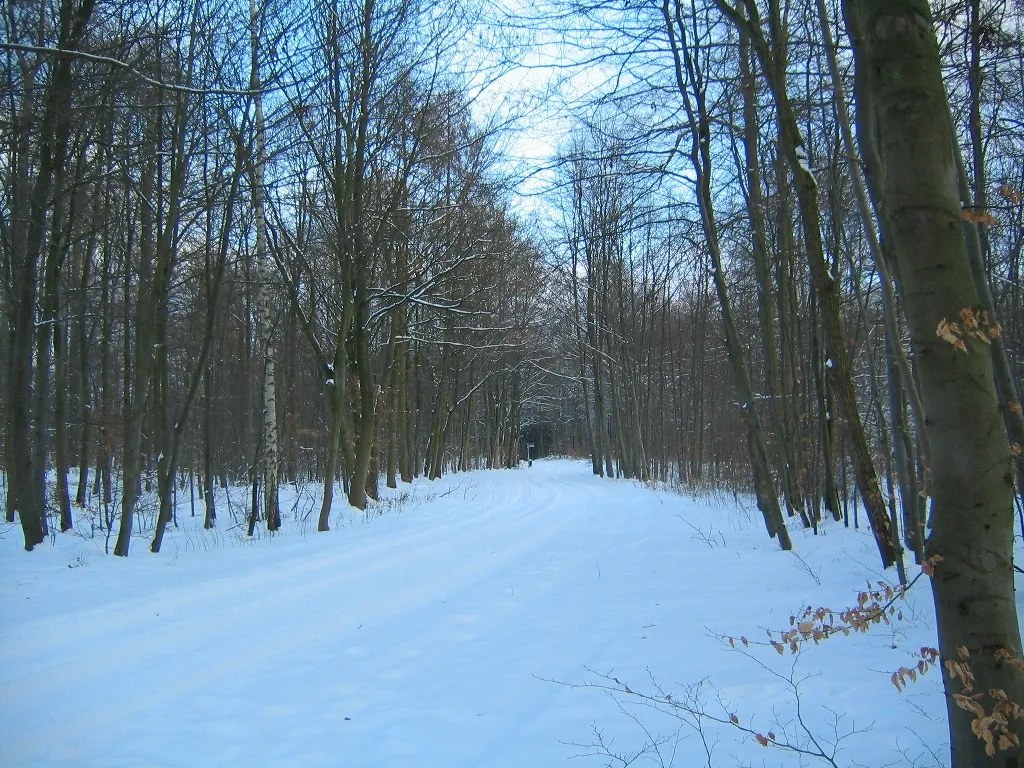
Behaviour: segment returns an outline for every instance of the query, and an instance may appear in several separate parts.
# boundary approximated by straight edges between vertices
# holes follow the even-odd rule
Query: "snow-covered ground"
[[[680,767],[814,764],[725,724],[672,718],[633,695],[565,684],[606,685],[685,702],[688,693],[700,695],[709,714],[809,747],[786,678],[801,679],[799,715],[826,752],[839,734],[838,766],[944,765],[947,738],[939,676],[934,671],[900,694],[888,678],[922,646],[935,644],[929,587],[923,579],[902,605],[904,620],[864,635],[833,638],[794,657],[754,643],[744,655],[716,635],[765,640],[765,629],[788,629],[790,616],[805,606],[847,607],[869,580],[896,578],[880,571],[870,535],[827,522],[820,537],[793,527],[795,553],[784,553],[765,535],[757,511],[725,499],[693,499],[627,482],[594,478],[585,463],[551,459],[512,471],[472,472],[402,487],[367,516],[338,504],[330,533],[320,534],[298,521],[314,502],[284,490],[285,531],[246,544],[238,529],[205,533],[184,515],[157,556],[140,536],[127,560],[104,555],[104,537],[66,534],[25,554],[18,527],[0,527],[0,766],[497,766],[543,768],[586,754],[571,765],[623,765],[603,752],[629,754],[667,738],[648,764]]]

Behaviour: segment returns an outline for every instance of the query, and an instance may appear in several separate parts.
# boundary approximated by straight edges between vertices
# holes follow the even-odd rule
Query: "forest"
[[[0,415],[5,520],[20,525],[26,551],[79,525],[108,534],[114,556],[160,551],[167,530],[198,509],[207,531],[220,525],[216,488],[246,487],[248,532],[280,528],[279,488],[315,484],[321,532],[339,499],[359,511],[403,483],[481,468],[509,468],[542,456],[586,457],[596,476],[751,496],[767,535],[788,551],[794,531],[836,524],[871,530],[879,564],[904,586],[923,568],[932,577],[955,766],[1016,766],[1023,665],[1014,591],[1013,541],[1024,534],[1024,422],[1019,391],[1024,365],[1024,11],[1019,0],[557,0],[526,6],[382,0],[125,3],[106,0],[12,0],[4,5],[0,36]],[[971,684],[956,664],[969,650]]]

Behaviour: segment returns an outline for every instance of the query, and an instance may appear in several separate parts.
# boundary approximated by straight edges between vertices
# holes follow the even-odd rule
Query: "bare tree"
[[[978,691],[999,690],[1012,701],[1021,701],[1021,673],[998,654],[1001,650],[1020,658],[1021,645],[1013,584],[1013,471],[999,412],[988,339],[977,339],[991,330],[983,317],[961,230],[956,158],[951,144],[952,126],[928,5],[910,0],[893,4],[860,0],[848,3],[845,10],[864,96],[857,104],[865,125],[875,127],[883,177],[879,181],[881,196],[890,219],[910,331],[918,358],[918,368],[933,460],[932,504],[927,554],[941,556],[933,581],[941,653],[945,659],[959,659],[958,648],[967,648]],[[954,697],[961,687],[944,667],[953,766],[992,765],[984,740],[971,728],[975,714],[960,708]],[[996,765],[1017,765],[1018,747],[1000,744]],[[962,330],[962,338],[943,330],[951,318]]]

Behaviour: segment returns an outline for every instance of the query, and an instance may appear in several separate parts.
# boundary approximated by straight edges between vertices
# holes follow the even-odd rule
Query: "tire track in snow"
[[[202,663],[185,677],[93,712],[76,712],[74,718],[63,718],[61,730],[23,731],[0,746],[3,763],[38,760],[41,751],[52,754],[56,746],[66,748],[88,734],[119,722],[128,722],[134,713],[158,708],[164,702],[254,668],[311,641],[323,643],[344,637],[355,625],[410,608],[447,593],[544,545],[581,518],[580,490],[592,497],[595,489],[571,484],[572,504],[565,503],[570,484],[559,478],[542,477],[526,486],[529,491],[513,498],[497,483],[487,507],[498,521],[482,528],[473,527],[474,518],[452,520],[439,530],[437,540],[410,550],[397,559],[375,562],[337,572],[330,568],[339,558],[318,559],[317,567],[301,561],[275,573],[274,581],[285,582],[243,606],[250,614],[240,622],[237,615],[223,615],[216,621],[180,621],[166,629],[166,637],[156,642],[148,636],[116,650],[113,655],[124,670],[138,663],[151,670],[167,652],[194,653],[201,660],[217,634],[234,625],[240,630],[232,636],[244,640],[252,637],[252,625],[263,627],[260,606],[266,601],[291,602],[320,593],[330,594],[342,587],[418,560],[435,557],[437,576],[427,581],[414,584],[373,605],[362,603],[325,612],[311,620],[279,626],[275,637],[261,636],[261,643],[241,654]],[[81,657],[62,665],[57,674],[0,689],[0,699],[13,706],[16,700],[51,687],[55,695],[76,678],[102,677],[110,671],[110,657],[105,653],[93,664],[83,665]],[[510,543],[492,552],[466,558],[467,542],[485,542],[499,536]],[[291,574],[305,575],[320,570],[320,576],[297,590],[291,586]],[[247,596],[253,586],[245,576],[235,582]],[[544,500],[536,506],[527,504],[536,494]],[[75,644],[76,638],[64,637],[64,644]],[[451,562],[461,563],[452,569],[446,566]],[[459,532],[447,536],[453,527]]]
[[[273,587],[284,575],[296,580],[301,576],[336,567],[339,578],[364,569],[369,573],[378,571],[388,563],[401,564],[415,557],[417,551],[427,551],[451,541],[453,520],[432,527],[400,532],[350,546],[350,541],[340,541],[337,549],[327,552],[319,552],[299,559],[300,551],[296,548],[290,560],[273,559],[273,568],[258,572],[248,571],[243,583],[237,576],[220,576],[207,582],[160,588],[158,592],[141,599],[108,603],[101,608],[84,610],[50,619],[41,619],[2,633],[5,642],[0,645],[0,669],[11,669],[23,664],[23,658],[16,652],[21,636],[31,637],[35,653],[43,657],[65,653],[72,633],[75,645],[88,647],[89,639],[132,630],[152,620],[154,605],[167,617],[199,601],[227,600],[226,608],[230,611],[240,607],[233,601],[240,596],[247,598],[252,590],[262,594]],[[459,537],[484,535],[537,513],[528,511],[526,503],[534,494],[533,483],[516,489],[526,491],[519,503],[496,494],[489,504],[474,500],[467,503],[466,515],[479,516],[486,527],[467,533],[457,529]],[[19,694],[19,690],[0,683],[0,697]],[[509,515],[499,515],[501,507],[511,507]],[[91,655],[106,656],[105,650],[97,649]],[[87,657],[76,656],[76,668]],[[261,550],[256,557],[267,558],[267,550]],[[279,565],[287,562],[287,570],[282,572]],[[432,498],[421,505],[433,504],[437,498]],[[77,626],[68,627],[68,620],[73,620]],[[129,560],[123,566],[131,568]]]

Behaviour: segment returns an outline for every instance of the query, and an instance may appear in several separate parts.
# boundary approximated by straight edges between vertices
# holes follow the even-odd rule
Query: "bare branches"
[[[0,41],[0,49],[32,53],[56,57],[68,57],[106,64],[127,73],[134,79],[162,90],[193,95],[228,95],[250,97],[269,89],[262,89],[255,91],[244,89],[236,89],[216,87],[206,88],[195,87],[179,83],[169,82],[147,76],[134,66],[117,58],[93,53],[87,51],[56,48],[48,46],[38,46]]]
[[[721,743],[723,731],[737,733],[767,749],[778,750],[785,754],[812,759],[834,768],[840,768],[840,754],[846,742],[858,734],[868,732],[871,727],[843,726],[843,715],[823,707],[831,723],[824,729],[810,722],[805,711],[803,685],[814,676],[797,676],[795,657],[788,672],[779,673],[742,649],[741,653],[756,664],[761,670],[782,683],[789,697],[784,710],[775,704],[770,728],[745,721],[719,690],[707,679],[683,686],[682,692],[668,691],[660,685],[648,669],[647,691],[621,680],[611,674],[587,670],[597,681],[574,683],[545,680],[577,690],[594,690],[606,693],[614,700],[618,710],[641,729],[644,739],[640,748],[628,750],[614,748],[614,740],[605,736],[605,729],[594,726],[595,741],[586,745],[572,744],[584,750],[578,757],[599,757],[609,761],[605,765],[627,765],[642,758],[662,766],[673,765],[685,729],[699,737],[708,768],[713,768],[715,748]],[[675,730],[667,734],[653,732],[646,721],[655,713],[678,723]]]

